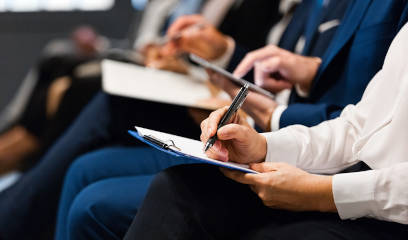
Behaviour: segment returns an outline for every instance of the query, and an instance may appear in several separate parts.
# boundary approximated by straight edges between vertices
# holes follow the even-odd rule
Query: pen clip
[[[175,145],[174,141],[173,140],[169,140],[165,141],[159,139],[151,135],[144,135],[143,138],[148,141],[163,148],[167,150],[172,150],[181,151],[181,149]]]

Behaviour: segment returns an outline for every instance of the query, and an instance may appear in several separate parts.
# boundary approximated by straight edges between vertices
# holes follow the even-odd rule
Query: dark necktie
[[[315,37],[315,34],[321,21],[323,15],[324,5],[323,7],[324,1],[325,0],[313,0],[312,7],[311,6],[310,16],[306,24],[304,35],[306,42],[305,46],[303,50],[303,53],[305,53],[313,41]]]

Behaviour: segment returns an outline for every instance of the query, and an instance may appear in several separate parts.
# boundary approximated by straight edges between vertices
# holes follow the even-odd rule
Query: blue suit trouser
[[[47,239],[53,232],[59,199],[64,177],[68,168],[75,159],[85,153],[108,146],[117,145],[127,145],[139,143],[126,132],[136,125],[197,139],[200,133],[200,128],[189,116],[187,108],[150,102],[141,101],[124,98],[114,97],[101,93],[96,96],[85,108],[73,124],[54,144],[37,165],[26,173],[15,185],[0,193],[0,239],[5,240],[23,239],[27,240],[34,239]]]
[[[180,159],[164,153],[149,147],[134,147],[132,148],[109,148],[86,154],[77,159],[71,166],[65,179],[59,207],[56,234],[56,239],[60,240],[67,239],[119,239],[123,238],[144,198],[150,183],[155,173],[171,166],[193,162]]]

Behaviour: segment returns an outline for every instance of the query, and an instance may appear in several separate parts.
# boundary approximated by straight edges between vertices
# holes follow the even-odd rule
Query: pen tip
[[[204,148],[204,152],[207,152],[210,147],[210,144],[207,142]]]

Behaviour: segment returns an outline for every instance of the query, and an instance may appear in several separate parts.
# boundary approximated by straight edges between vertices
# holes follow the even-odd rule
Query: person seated
[[[0,239],[9,239],[43,238],[43,235],[49,236],[53,228],[58,202],[64,176],[71,162],[80,155],[94,149],[117,144],[129,144],[129,138],[125,130],[113,126],[121,126],[126,128],[138,120],[146,124],[159,125],[164,129],[176,126],[177,118],[162,122],[162,114],[186,116],[188,120],[183,126],[178,127],[177,131],[185,130],[191,137],[199,135],[199,127],[190,116],[187,109],[176,106],[160,105],[151,102],[137,101],[130,99],[114,97],[107,99],[98,95],[83,111],[75,122],[82,127],[81,134],[74,137],[70,133],[77,130],[74,123],[59,140],[55,141],[54,146],[62,146],[70,148],[60,152],[48,151],[35,167],[29,170],[21,177],[17,183],[0,193],[0,199],[4,201],[0,205],[5,207],[1,211],[0,221],[11,219],[13,221],[7,221],[7,228],[0,228]],[[279,2],[266,0],[258,1],[237,1],[229,7],[226,18],[229,22],[237,19],[241,22],[258,22],[263,19],[262,29],[270,28],[279,18],[278,9]],[[239,29],[230,24],[224,29],[238,35],[244,33],[255,33],[256,29],[250,27]],[[253,46],[259,46],[261,38],[253,35],[253,38],[247,38],[248,42],[252,41]],[[265,37],[263,41],[265,41],[268,31],[263,29],[259,34]],[[15,199],[19,199],[18,210],[14,208]],[[247,12],[244,19],[235,13]],[[125,218],[128,226],[132,220],[132,216]],[[155,113],[150,109],[158,109],[162,110]],[[26,206],[23,199],[30,199]],[[30,187],[19,188],[28,183]],[[13,199],[14,204],[5,203]],[[22,226],[26,227],[24,232],[20,231]],[[138,111],[130,111],[130,109],[138,109]],[[45,198],[39,197],[45,193]],[[213,5],[217,3],[221,0],[216,0]],[[253,11],[255,6],[258,11]],[[12,212],[13,216],[7,217]],[[63,138],[67,140],[64,144]],[[145,119],[145,115],[150,117]],[[27,188],[32,189],[27,192]],[[41,215],[37,215],[37,210]],[[20,195],[18,198],[15,194]]]
[[[49,43],[45,49],[43,55],[35,68],[37,82],[19,119],[11,127],[0,134],[0,174],[6,173],[13,170],[26,170],[32,167],[67,128],[96,93],[101,90],[101,79],[98,64],[101,58],[109,52],[108,39],[97,33],[91,26],[81,26],[74,30],[69,41],[56,40]],[[173,19],[180,15],[196,13],[201,7],[202,0],[185,0],[183,1],[173,1],[159,9],[153,9],[161,1],[152,1],[147,7],[148,14],[142,18],[141,28],[146,28],[154,13],[156,18],[163,16],[162,22],[157,21],[157,34],[154,28],[149,29],[150,33],[141,32],[135,44],[149,44],[160,37],[159,31],[166,25],[165,18],[169,16]],[[160,68],[184,73],[188,71],[182,61],[168,55],[165,59],[169,65]],[[146,57],[146,64],[150,65],[159,60],[156,58]]]
[[[185,162],[170,159],[163,154],[155,153],[153,149],[130,148],[112,148],[85,155],[77,160],[70,169],[66,178],[60,204],[57,228],[57,239],[79,239],[89,237],[102,239],[111,236],[121,236],[126,225],[125,221],[131,214],[136,214],[147,186],[151,180],[154,173],[164,168]],[[279,56],[283,63],[289,59],[292,64],[282,64],[278,69],[291,74],[284,76],[286,81],[293,81],[294,86],[298,84],[307,91],[315,79],[311,75],[313,69],[317,70],[320,61],[316,58],[310,57],[298,56],[272,46],[255,52],[264,54],[265,50],[275,50],[273,57]],[[254,103],[254,107],[246,107],[251,115],[256,117],[256,102],[261,103],[266,101],[254,93],[250,93],[247,100],[247,104]],[[163,123],[150,124],[151,126],[167,132],[176,126],[168,126],[163,127]],[[185,127],[179,132],[183,134],[190,134],[190,125],[183,125],[176,121],[176,125]],[[239,66],[237,71],[244,67],[251,68],[247,57]],[[169,111],[172,116],[179,117],[174,111]],[[303,76],[302,81],[294,82],[300,78],[292,76]],[[395,27],[398,28],[399,18],[395,23]],[[373,4],[373,8],[378,9],[379,5]],[[166,115],[164,111],[160,111],[161,116]],[[264,58],[265,62],[274,58]],[[188,19],[197,19],[197,16],[193,16]],[[356,47],[362,42],[356,41]],[[214,79],[218,81],[226,81],[223,79]],[[118,196],[115,200],[110,196]],[[369,12],[375,12],[372,8]],[[262,126],[267,127],[268,123]],[[384,46],[388,47],[389,43]],[[107,192],[111,194],[103,194]]]
[[[76,74],[77,66],[96,58],[102,49],[105,41],[94,29],[88,26],[80,26],[71,33],[70,41],[51,41],[45,48],[36,66],[32,70],[32,90],[26,93],[27,103],[21,105],[21,115],[7,127],[5,117],[0,119],[1,125],[5,128],[0,132],[0,174],[13,170],[26,170],[32,163],[36,162],[79,113],[82,108],[101,87],[101,83],[91,76],[82,78]],[[70,111],[63,110],[69,106]],[[15,141],[7,141],[11,138]]]
[[[347,106],[339,117],[310,128],[300,125],[290,126],[275,132],[260,134],[250,127],[245,120],[239,117],[217,131],[217,126],[227,108],[217,110],[201,124],[201,139],[204,145],[210,136],[218,135],[218,142],[206,153],[210,158],[246,164],[259,173],[253,174],[202,165],[189,165],[173,167],[156,176],[138,213],[125,239],[342,239],[406,239],[408,232],[408,182],[406,176],[408,171],[407,150],[406,146],[408,135],[406,129],[408,102],[408,61],[407,57],[408,25],[404,26],[393,42],[388,52],[382,68],[371,81],[359,103]],[[358,172],[346,170],[358,163],[363,163]]]

